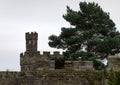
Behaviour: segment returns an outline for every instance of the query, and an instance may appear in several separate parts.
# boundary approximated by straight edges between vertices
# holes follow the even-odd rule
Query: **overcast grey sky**
[[[20,70],[19,62],[19,55],[20,53],[25,51],[25,32],[28,32],[35,31],[39,33],[38,50],[43,51],[52,51],[55,49],[50,48],[47,43],[48,43],[48,37],[52,34],[54,34],[58,35],[61,31],[61,27],[67,27],[71,26],[62,18],[62,15],[66,13],[66,5],[70,6],[71,8],[75,10],[79,10],[79,2],[85,0],[0,0],[0,43],[0,70],[8,70],[6,69],[12,70],[16,70],[16,71]],[[120,1],[118,0],[87,0],[85,1],[91,2],[95,1],[97,3],[102,7],[104,11],[109,12],[110,14],[111,19],[116,23],[117,30],[120,30],[120,13],[119,9]]]

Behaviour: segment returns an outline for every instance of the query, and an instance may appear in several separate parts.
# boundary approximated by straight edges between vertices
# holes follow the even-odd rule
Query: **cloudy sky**
[[[75,10],[79,10],[79,5],[78,5],[80,1],[85,1],[83,0],[0,0],[0,70],[4,71],[9,70],[19,71],[20,70],[20,66],[19,63],[20,63],[19,59],[19,55],[20,53],[25,51],[25,32],[28,32],[35,31],[39,33],[38,50],[43,51],[51,51],[56,50],[51,48],[50,48],[47,43],[48,43],[48,38],[51,34],[55,34],[57,35],[60,33],[61,27],[67,27],[71,26],[62,18],[62,15],[66,13],[66,5],[70,6],[71,8]],[[111,19],[116,23],[117,30],[120,30],[120,13],[119,9],[120,1],[118,0],[85,0],[92,3],[93,1],[97,3],[102,7],[104,11],[109,12],[110,14]]]

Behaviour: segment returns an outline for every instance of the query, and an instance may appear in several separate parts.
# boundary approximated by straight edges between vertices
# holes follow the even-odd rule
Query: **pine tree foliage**
[[[118,31],[116,31],[115,23],[110,19],[109,13],[104,12],[101,7],[97,4],[93,2],[91,3],[84,2],[80,2],[79,6],[80,10],[76,11],[72,10],[68,5],[67,8],[67,13],[63,15],[63,17],[66,21],[70,23],[71,27],[65,27],[61,28],[61,32],[59,36],[53,35],[52,34],[49,38],[49,46],[52,47],[65,50],[65,54],[66,59],[77,60],[81,57],[83,61],[84,60],[89,60],[94,59],[100,57],[100,58],[104,58],[111,54],[113,55],[120,52],[120,35]]]

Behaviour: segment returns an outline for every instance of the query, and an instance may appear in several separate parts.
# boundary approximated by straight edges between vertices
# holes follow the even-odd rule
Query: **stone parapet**
[[[100,78],[97,77],[97,73],[92,71],[72,71],[58,70],[60,71],[53,70],[55,71],[51,70],[45,70],[43,71],[39,71],[23,72],[0,72],[0,85],[102,85],[102,77]]]
[[[65,69],[68,70],[94,70],[93,66],[93,62],[91,61],[65,61]]]

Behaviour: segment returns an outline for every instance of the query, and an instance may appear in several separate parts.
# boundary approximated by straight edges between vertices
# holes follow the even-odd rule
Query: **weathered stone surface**
[[[1,72],[0,75],[0,85],[101,85],[101,81],[102,79],[97,77],[96,72],[90,71],[71,71],[59,70],[56,70],[52,71],[38,71],[34,72],[36,71],[32,72]]]

